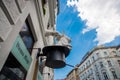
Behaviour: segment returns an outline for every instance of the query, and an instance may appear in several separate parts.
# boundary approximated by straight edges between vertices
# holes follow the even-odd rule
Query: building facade
[[[80,64],[79,65],[79,74],[80,80],[120,80],[120,46],[107,47],[99,46],[101,47],[97,47],[95,48],[91,51],[86,54],[83,58]]]
[[[80,80],[79,76],[79,72],[78,68],[75,68],[71,70],[68,74],[65,80]]]
[[[54,78],[54,73],[53,69],[43,66],[43,67],[41,71],[43,72],[40,72],[40,64],[43,64],[40,62],[40,58],[36,58],[39,48],[41,48],[41,49],[46,46],[54,44],[54,37],[52,36],[47,36],[45,35],[49,32],[47,31],[55,31],[56,27],[55,25],[56,23],[56,17],[59,12],[59,4],[58,0],[1,0],[0,3],[0,80],[53,80]]]

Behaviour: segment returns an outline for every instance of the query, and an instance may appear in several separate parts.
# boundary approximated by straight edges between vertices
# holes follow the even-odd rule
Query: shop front
[[[11,50],[10,54],[9,54],[7,59],[0,73],[0,80],[26,80],[27,71],[29,70],[30,65],[32,61],[32,59],[24,43],[23,42],[22,38],[21,38],[19,34],[15,41]]]

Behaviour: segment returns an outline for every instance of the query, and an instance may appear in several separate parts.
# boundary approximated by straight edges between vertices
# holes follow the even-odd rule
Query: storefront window
[[[27,72],[22,66],[11,53],[10,53],[7,60],[4,65],[0,73],[0,80],[25,80],[25,79]]]

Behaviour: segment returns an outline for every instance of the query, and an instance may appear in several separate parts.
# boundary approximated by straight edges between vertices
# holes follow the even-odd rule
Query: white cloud
[[[93,41],[98,41],[98,45],[103,45],[101,44],[109,43],[114,40],[117,36],[120,36],[120,0],[68,0],[67,3],[68,6],[71,6],[76,8],[79,13],[78,15],[82,20],[86,20],[87,21],[86,24],[87,27],[83,29],[82,33],[85,33],[93,29],[96,29],[97,34],[96,34],[97,36],[95,40]]]

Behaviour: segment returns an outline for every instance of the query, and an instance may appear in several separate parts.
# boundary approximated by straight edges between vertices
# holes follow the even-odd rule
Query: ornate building
[[[110,47],[98,46],[100,47],[96,47],[85,55],[80,63],[81,64],[76,65],[76,67],[68,73],[67,78],[66,76],[65,80],[120,80],[120,46],[114,46]]]
[[[68,74],[65,80],[80,80],[79,76],[79,72],[78,68],[75,68],[71,70]]]
[[[80,80],[120,80],[120,46],[106,47],[101,46],[94,48],[94,49],[86,54],[83,58],[80,64],[79,65],[79,72],[80,72],[79,74]]]
[[[42,74],[41,75],[39,64],[41,64],[39,58],[36,58],[39,48],[44,48],[42,47],[50,45],[54,44],[54,37],[52,36],[47,36],[48,31],[55,32],[56,28],[55,23],[56,25],[56,17],[59,12],[59,4],[58,0],[1,0],[0,3],[0,80],[53,80],[54,78],[54,72],[52,68],[45,67],[43,66]]]

